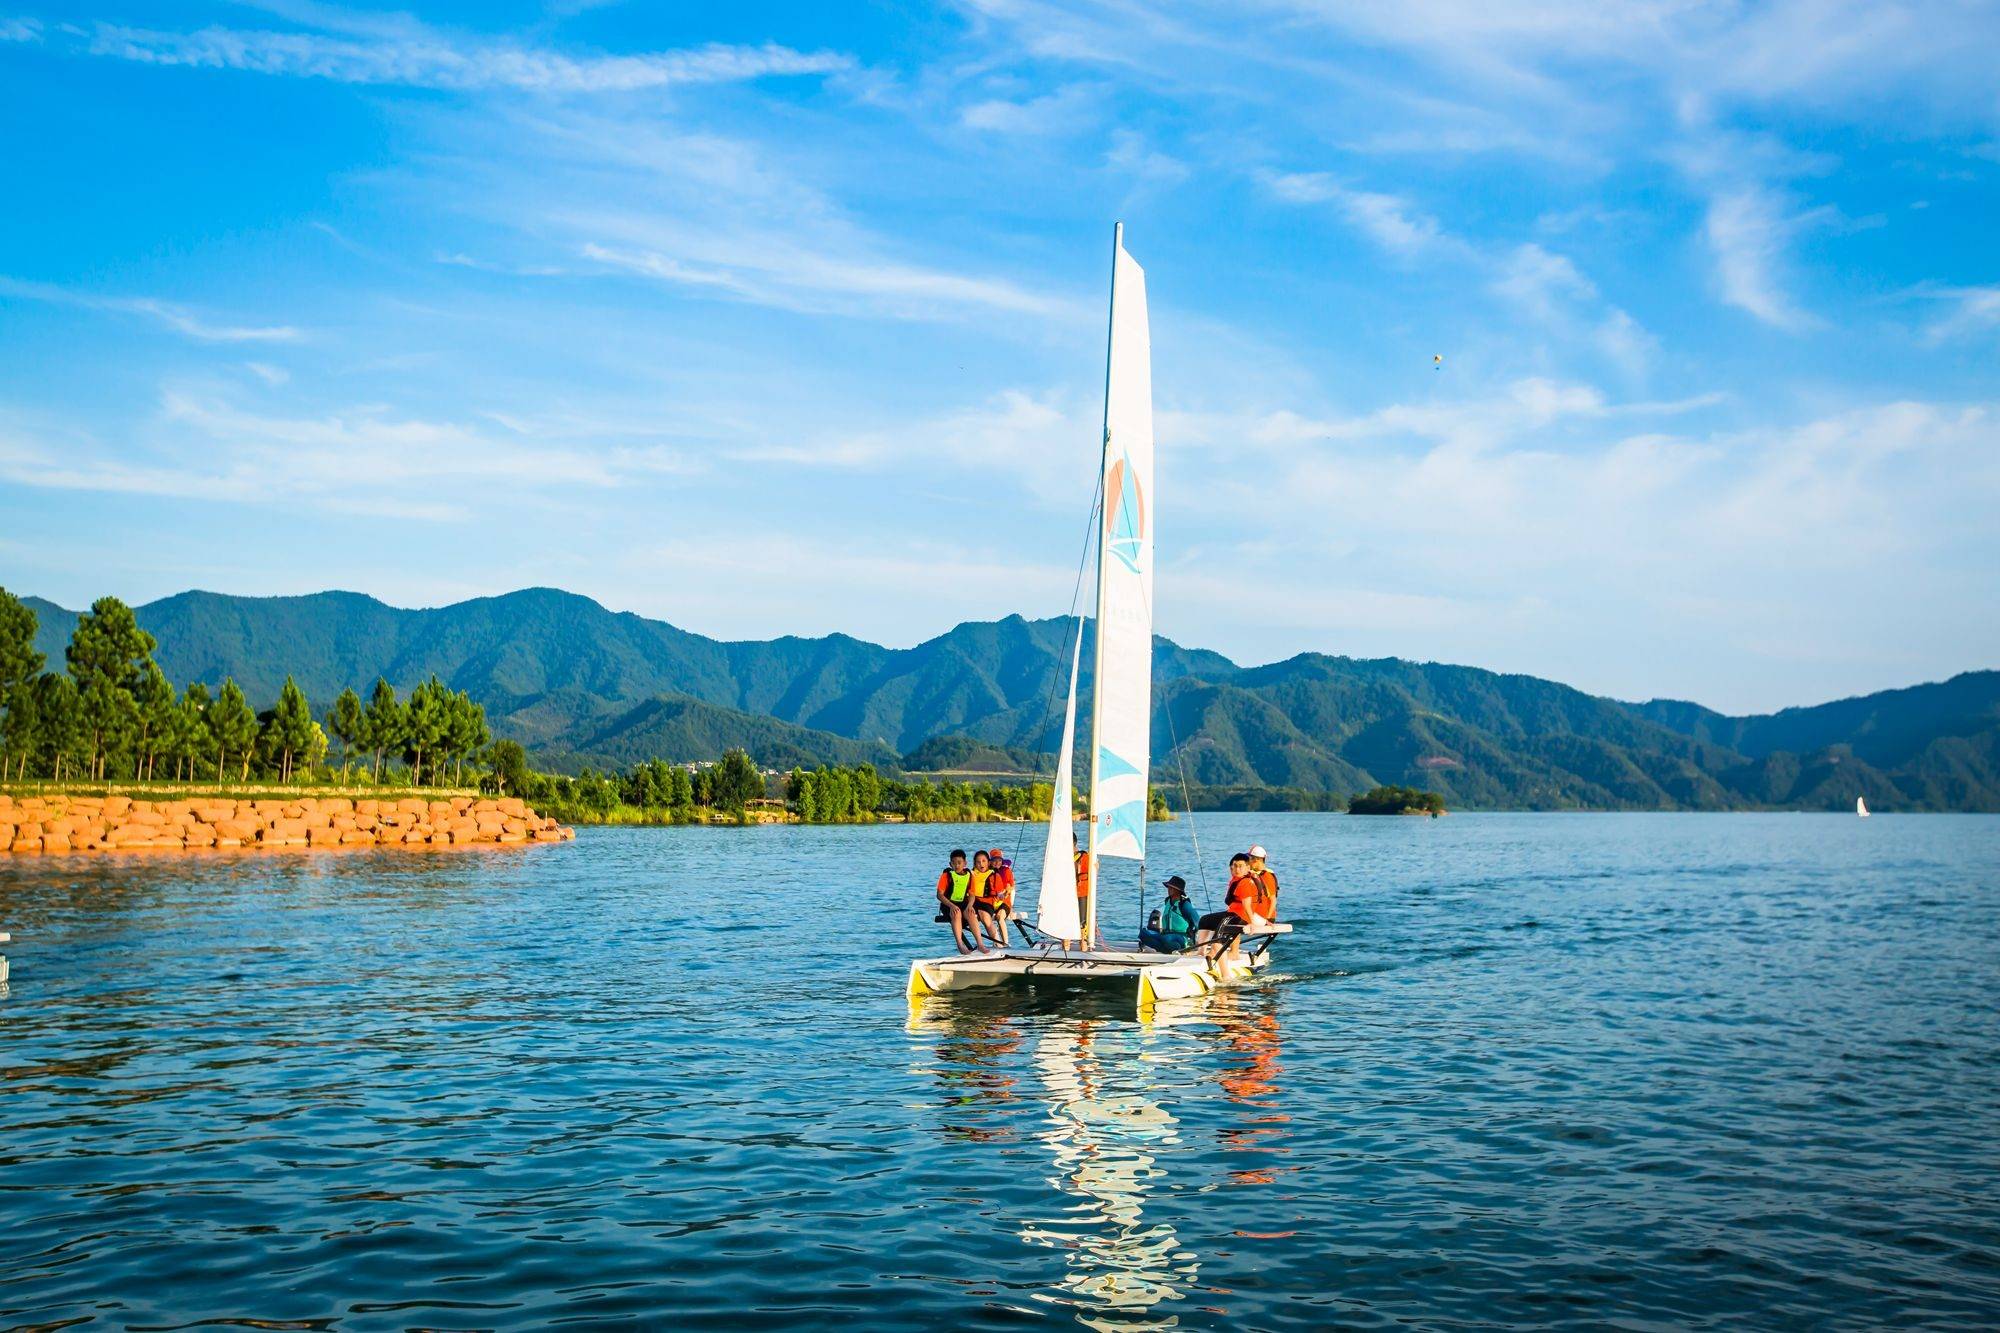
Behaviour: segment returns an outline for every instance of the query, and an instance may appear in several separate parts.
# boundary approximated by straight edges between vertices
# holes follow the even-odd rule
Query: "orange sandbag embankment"
[[[538,815],[518,799],[457,797],[446,800],[313,798],[243,800],[196,798],[159,802],[121,797],[52,796],[15,798],[0,794],[0,851],[53,853],[155,849],[180,850],[353,846],[452,847],[558,841],[575,836],[572,830]]]

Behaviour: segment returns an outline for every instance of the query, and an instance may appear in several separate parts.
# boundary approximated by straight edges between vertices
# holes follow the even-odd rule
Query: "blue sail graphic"
[[[1103,781],[1118,777],[1141,776],[1138,769],[1108,748],[1100,747],[1098,761],[1098,780]]]
[[[1100,840],[1105,840],[1120,832],[1131,834],[1140,855],[1144,853],[1146,829],[1146,802],[1144,798],[1139,798],[1099,813]]]

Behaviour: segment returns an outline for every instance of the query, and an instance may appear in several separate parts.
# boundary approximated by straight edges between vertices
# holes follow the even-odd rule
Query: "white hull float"
[[[1137,1007],[1142,1013],[1160,1001],[1192,999],[1245,983],[1270,964],[1270,940],[1291,930],[1289,923],[1274,923],[1245,930],[1242,951],[1233,957],[1226,953],[1212,959],[1200,953],[1167,954],[1133,949],[1066,950],[1054,945],[920,959],[911,964],[907,992],[913,1003],[931,996],[1013,983],[1046,983],[1064,986],[1103,985],[1132,987]]]
[[[8,961],[4,955],[0,955],[0,988],[5,988],[9,975],[9,966]],[[10,933],[0,932],[0,946],[9,943],[11,939]]]

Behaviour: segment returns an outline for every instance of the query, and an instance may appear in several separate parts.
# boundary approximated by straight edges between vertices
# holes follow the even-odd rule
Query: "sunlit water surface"
[[[1212,902],[1221,856],[1254,838],[1270,845],[1298,931],[1263,984],[1136,1023],[1129,1000],[996,994],[905,1004],[907,960],[944,947],[926,902],[943,850],[1034,837],[1020,827],[585,831],[570,845],[470,854],[345,854],[0,861],[0,929],[14,930],[12,990],[0,1001],[0,1325],[398,1327],[1082,1323],[1101,1328],[1545,1324],[1675,1327],[1994,1326],[2000,1313],[2000,819],[1976,817],[1456,816],[1441,821],[1221,814],[1200,819]],[[1154,874],[1195,871],[1185,821],[1155,831]],[[1111,904],[1129,922],[1137,880],[1125,879]]]

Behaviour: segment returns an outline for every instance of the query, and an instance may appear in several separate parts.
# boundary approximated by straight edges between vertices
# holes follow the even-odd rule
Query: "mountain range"
[[[378,675],[405,691],[431,673],[485,705],[495,734],[520,739],[548,767],[621,766],[646,758],[703,759],[740,744],[770,768],[824,762],[950,767],[1016,768],[1056,744],[1070,621],[969,622],[907,650],[844,636],[718,641],[554,589],[530,589],[431,609],[401,609],[353,592],[259,599],[189,591],[135,608],[140,623],[160,641],[155,657],[175,682],[233,677],[262,705],[290,673],[321,710],[345,687],[365,695]],[[2000,672],[1990,671],[1775,714],[1733,717],[1685,701],[1618,702],[1538,678],[1453,665],[1305,654],[1259,667],[1156,639],[1155,779],[1192,784],[1198,804],[1261,804],[1398,782],[1441,792],[1454,808],[1581,809],[1851,808],[1858,795],[1880,810],[2000,810]],[[38,646],[58,665],[77,612],[29,597],[40,619]]]

